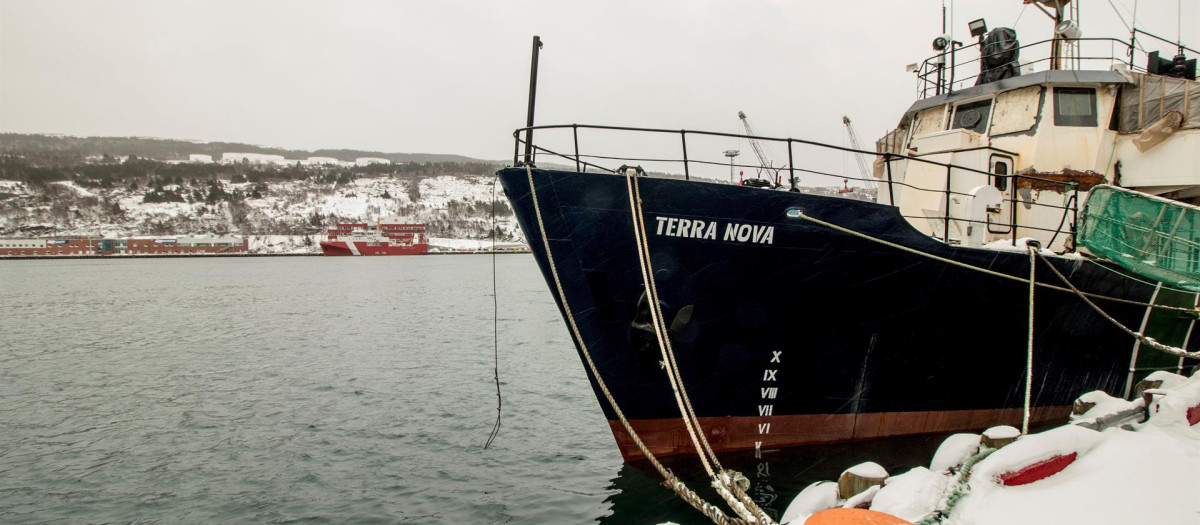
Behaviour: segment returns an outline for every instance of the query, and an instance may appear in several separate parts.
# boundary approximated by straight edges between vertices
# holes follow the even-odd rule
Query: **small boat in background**
[[[319,243],[323,254],[327,256],[340,256],[363,255],[372,256],[395,255],[423,255],[428,253],[428,239],[425,234],[425,223],[406,223],[397,217],[377,221],[374,225],[367,223],[340,223],[327,231],[327,240]]]

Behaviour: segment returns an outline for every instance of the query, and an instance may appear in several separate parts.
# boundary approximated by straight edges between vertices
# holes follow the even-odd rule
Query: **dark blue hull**
[[[684,384],[715,449],[749,449],[985,428],[994,424],[1020,424],[1026,366],[1028,284],[981,273],[833,230],[787,214],[789,209],[928,254],[1026,279],[1029,275],[1029,254],[949,246],[914,230],[892,207],[858,201],[711,183],[642,177],[638,179],[657,289],[668,323],[689,305],[693,315],[672,337]],[[533,176],[554,260],[567,301],[602,376],[622,409],[655,454],[690,451],[656,343],[643,328],[647,306],[639,304],[643,289],[625,177],[613,175],[533,169]],[[1037,289],[1033,389],[1034,423],[1064,419],[1075,397],[1095,389],[1122,396],[1128,379],[1135,342],[1069,292]],[[1154,299],[1156,288],[1082,259],[1054,257],[1049,260],[1084,291],[1143,302]],[[549,287],[555,291],[524,168],[507,168],[498,173]],[[1146,316],[1146,307],[1101,300],[1101,307],[1127,326],[1139,327]],[[626,458],[638,457],[622,427],[612,428]],[[1164,325],[1174,337],[1190,332],[1191,320],[1179,318]],[[1061,285],[1044,266],[1037,281]],[[610,424],[617,416],[596,389]]]

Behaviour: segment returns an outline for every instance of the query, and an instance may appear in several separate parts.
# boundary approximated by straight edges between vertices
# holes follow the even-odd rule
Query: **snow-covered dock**
[[[787,508],[780,522],[794,525],[871,523],[973,525],[1008,524],[1041,525],[1073,523],[1182,525],[1200,523],[1200,373],[1189,377],[1157,371],[1146,380],[1143,398],[1128,402],[1096,391],[1080,398],[1070,424],[1008,440],[1012,427],[997,427],[982,434],[957,434],[946,438],[927,467],[917,467],[891,477],[873,462],[850,467],[838,481],[817,482],[804,489]],[[847,478],[881,480],[864,484],[846,483]]]

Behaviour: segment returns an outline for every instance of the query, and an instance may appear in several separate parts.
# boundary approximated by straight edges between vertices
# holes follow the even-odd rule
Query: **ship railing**
[[[952,202],[955,197],[970,198],[971,194],[956,189],[955,181],[967,180],[994,184],[1002,179],[1008,189],[1006,198],[1010,211],[1005,236],[1015,246],[1022,233],[1039,232],[1050,238],[1049,247],[1062,235],[1070,240],[1064,247],[1074,251],[1081,190],[1079,183],[1019,173],[1004,174],[898,153],[869,151],[804,139],[758,136],[706,131],[579,124],[525,126],[514,131],[513,166],[536,165],[539,159],[580,173],[593,172],[617,173],[621,166],[641,165],[650,176],[688,180],[696,178],[714,182],[722,182],[728,169],[730,183],[734,183],[733,171],[756,170],[754,178],[772,187],[801,191],[798,182],[805,176],[825,177],[827,181],[841,179],[846,187],[854,180],[855,190],[844,197],[862,200],[886,192],[888,202],[894,206],[899,191],[937,195],[946,213],[938,217],[943,226],[935,237],[952,244],[951,224],[977,224],[986,227],[998,224],[954,215]],[[729,139],[758,142],[760,149],[774,152],[773,146],[786,150],[786,161],[779,166],[739,162],[727,154]],[[864,155],[874,160],[875,174],[867,176],[797,165],[796,159],[810,158],[829,167],[831,158],[840,155]],[[928,187],[910,183],[893,173],[893,165],[901,161],[930,165],[945,170],[945,178]],[[1035,209],[1052,211],[1059,218],[1054,228],[1018,222],[1019,209]],[[1022,186],[1036,186],[1063,194],[1063,204],[1053,204],[1032,197],[1027,200],[1019,197]],[[624,141],[597,143],[584,133],[600,133],[625,137]],[[624,152],[631,148],[648,153],[640,155],[607,154],[607,148]],[[589,154],[580,150],[581,137],[592,149]],[[521,156],[527,143],[533,143],[528,159]],[[931,219],[924,216],[905,216],[910,222]],[[677,156],[664,156],[654,153],[673,150],[678,151]],[[836,191],[827,191],[827,195],[837,197]]]
[[[1079,38],[1070,40],[1062,39],[1047,39],[1019,46],[1020,55],[1031,59],[1019,59],[1020,74],[1056,69],[1071,70],[1106,70],[1123,69],[1145,73],[1148,53],[1124,40],[1112,38]],[[949,49],[925,59],[915,70],[918,80],[918,95],[921,99],[957,91],[974,86],[982,72],[982,53],[979,44],[969,44],[964,46],[951,45]],[[1053,50],[1061,42],[1064,53],[1055,58]],[[1076,43],[1078,47],[1073,49],[1070,45]],[[958,75],[967,70],[968,74]],[[1148,33],[1140,33],[1156,38]]]

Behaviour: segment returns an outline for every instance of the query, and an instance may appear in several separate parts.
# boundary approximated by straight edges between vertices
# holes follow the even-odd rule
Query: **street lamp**
[[[733,178],[734,172],[734,158],[740,155],[740,151],[735,149],[733,149],[724,151],[724,155],[730,159],[730,180],[732,184],[734,180]]]

